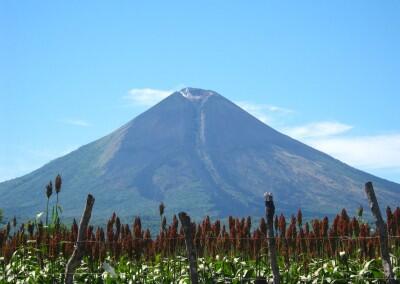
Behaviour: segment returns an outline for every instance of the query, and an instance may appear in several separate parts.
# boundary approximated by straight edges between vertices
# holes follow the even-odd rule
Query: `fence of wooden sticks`
[[[265,195],[266,214],[255,229],[251,218],[229,218],[226,225],[219,220],[213,221],[207,217],[197,225],[183,212],[173,217],[171,223],[167,223],[161,211],[161,222],[158,236],[152,236],[150,230],[142,228],[141,219],[137,216],[132,225],[122,224],[118,216],[114,215],[108,220],[106,228],[89,226],[91,209],[94,205],[94,199],[90,194],[79,226],[75,221],[70,228],[61,225],[50,230],[39,223],[31,223],[12,229],[13,223],[0,231],[1,262],[0,267],[3,278],[13,281],[27,277],[29,266],[22,271],[10,269],[14,258],[30,259],[51,275],[54,283],[72,283],[74,277],[78,282],[82,274],[90,275],[95,279],[102,279],[103,274],[124,273],[115,271],[111,263],[118,261],[127,262],[126,269],[136,270],[136,283],[169,283],[185,275],[193,283],[207,283],[206,278],[218,279],[224,283],[231,283],[229,277],[218,272],[225,265],[232,265],[225,258],[231,258],[234,265],[252,268],[252,273],[241,273],[238,278],[239,283],[280,283],[281,277],[279,262],[288,268],[294,263],[301,263],[305,269],[315,259],[327,259],[356,258],[365,261],[381,258],[384,274],[381,280],[396,284],[389,254],[391,250],[400,248],[400,208],[386,210],[387,223],[383,222],[371,183],[366,183],[366,191],[376,223],[375,228],[364,222],[359,216],[350,217],[344,208],[330,223],[327,217],[303,223],[301,211],[287,219],[284,215],[276,216],[274,210],[274,203],[270,194]],[[152,267],[160,270],[159,277],[151,282],[145,278],[149,271],[144,268]],[[163,272],[166,268],[170,272],[167,279],[163,279]],[[218,260],[210,264],[209,259]],[[85,268],[82,272],[82,261]]]

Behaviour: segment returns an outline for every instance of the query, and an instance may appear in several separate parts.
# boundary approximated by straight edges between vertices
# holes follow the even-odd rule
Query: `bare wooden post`
[[[91,216],[91,212],[95,201],[94,197],[90,194],[88,194],[86,205],[79,226],[77,240],[73,253],[68,262],[65,271],[65,284],[73,284],[73,279],[74,273],[76,269],[80,264],[83,256],[84,244],[86,237],[86,233],[89,221]]]
[[[275,208],[273,200],[272,193],[267,192],[264,194],[265,202],[265,211],[267,223],[267,235],[268,241],[269,257],[271,265],[272,272],[274,277],[273,282],[275,284],[280,284],[280,279],[279,268],[277,260],[276,246],[275,241],[273,221],[274,221]]]
[[[374,190],[372,182],[367,182],[365,185],[365,191],[367,195],[372,213],[375,219],[376,228],[379,234],[380,240],[380,247],[383,267],[385,276],[387,279],[387,283],[392,284],[399,283],[394,279],[394,275],[390,258],[388,246],[388,236],[387,227],[382,217],[377,199]]]
[[[191,221],[189,216],[184,212],[180,212],[179,214],[179,218],[181,222],[184,232],[186,248],[188,256],[189,261],[190,273],[191,283],[194,284],[198,284],[197,262],[196,258],[196,254],[193,242],[192,231]]]

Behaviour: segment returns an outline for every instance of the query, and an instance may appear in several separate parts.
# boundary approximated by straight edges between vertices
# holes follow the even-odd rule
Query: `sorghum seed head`
[[[59,193],[61,190],[62,180],[60,175],[59,173],[56,177],[55,182],[55,189],[56,193]]]
[[[159,211],[161,217],[164,213],[165,206],[162,201],[159,206]]]
[[[52,187],[52,182],[50,181],[48,185],[46,187],[46,194],[47,198],[50,198],[51,194],[52,196],[53,185]]]

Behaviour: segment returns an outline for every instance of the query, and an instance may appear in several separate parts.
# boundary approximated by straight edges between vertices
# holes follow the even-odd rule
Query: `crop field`
[[[55,0],[33,1],[0,1],[0,284],[400,284],[400,0],[278,1],[137,1]]]
[[[289,218],[282,215],[275,217],[274,225],[279,267],[283,283],[385,283],[380,255],[379,238],[373,227],[363,221],[361,209],[358,216],[350,217],[344,209],[330,222],[327,217],[313,220],[303,223],[301,211]],[[108,221],[106,227],[88,227],[86,231],[83,261],[77,269],[74,278],[76,283],[190,283],[187,257],[183,230],[176,215],[169,224],[161,211],[159,235],[152,236],[149,229],[142,228],[140,217],[135,218],[132,224],[121,224],[119,217],[114,214]],[[193,241],[195,246],[199,279],[200,283],[266,283],[272,276],[268,255],[267,232],[265,219],[260,220],[257,227],[252,226],[253,221],[250,217],[244,218],[236,218],[230,217],[228,223],[224,224],[219,220],[211,221],[208,217],[198,224],[192,223]],[[65,266],[74,249],[78,232],[78,226],[76,222],[70,227],[57,223],[46,225],[41,222],[32,221],[26,224],[17,224],[15,220],[0,231],[1,262],[0,267],[0,283],[63,283]],[[400,278],[400,208],[392,210],[388,207],[386,211],[389,240],[390,255],[396,277]]]

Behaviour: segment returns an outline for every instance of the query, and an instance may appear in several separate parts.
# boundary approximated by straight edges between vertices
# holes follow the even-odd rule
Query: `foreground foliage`
[[[115,261],[111,256],[107,256],[103,262],[93,261],[86,257],[76,272],[75,279],[77,283],[189,283],[188,264],[186,257],[178,256],[171,258],[163,258],[159,255],[152,261],[133,261],[124,256]],[[349,259],[343,252],[340,258],[331,260],[318,258],[305,261],[290,261],[289,266],[281,257],[280,266],[283,283],[385,283],[380,259],[374,259],[366,261],[361,261],[357,259]],[[44,258],[42,263],[38,263],[38,256],[43,252],[31,246],[16,250],[7,264],[1,258],[0,273],[0,283],[62,283],[66,262],[66,258],[61,255],[54,258]],[[271,279],[272,275],[265,254],[255,260],[250,260],[239,257],[218,256],[198,258],[198,269],[201,283],[254,283],[255,279]],[[397,278],[400,278],[400,256],[391,255]]]
[[[364,261],[376,258],[380,255],[379,248],[379,237],[373,228],[367,223],[363,221],[361,216],[355,217],[349,217],[345,209],[330,222],[328,218],[316,219],[303,223],[301,211],[295,216],[291,216],[289,223],[283,215],[277,216],[274,223],[278,253],[287,262],[291,259],[303,261],[312,258],[337,258],[341,252],[345,252],[350,258],[359,258]],[[152,237],[150,231],[142,228],[141,219],[136,217],[132,225],[122,224],[119,218],[115,214],[108,220],[106,228],[89,226],[86,233],[85,254],[93,261],[103,261],[108,254],[116,259],[124,255],[131,260],[145,259],[153,262],[156,256],[171,257],[182,255],[185,249],[183,231],[174,215],[171,224],[167,226],[166,218],[162,216],[160,230],[156,237]],[[219,255],[234,256],[238,255],[250,259],[256,259],[262,254],[267,254],[266,223],[262,217],[258,223],[258,227],[252,228],[253,221],[250,217],[244,218],[236,218],[230,217],[226,225],[219,220],[213,222],[207,216],[203,221],[197,224],[192,224],[193,235],[197,257],[207,257]],[[29,242],[35,248],[45,250],[48,255],[56,256],[61,253],[66,258],[71,255],[77,237],[78,227],[75,221],[70,228],[58,223],[51,226],[45,226],[39,219],[17,226],[15,220],[0,230],[0,256],[4,257],[4,261],[8,262],[15,251],[20,247],[26,246]],[[387,225],[389,236],[389,245],[394,248],[400,248],[400,207],[393,211],[388,207],[387,212]]]
[[[330,223],[327,217],[316,219],[303,223],[301,211],[287,219],[284,215],[276,216],[274,223],[276,244],[283,283],[384,283],[379,247],[379,237],[373,228],[362,219],[362,209],[356,217],[350,217],[344,209]],[[122,223],[115,214],[109,219],[105,228],[89,226],[86,232],[86,239],[84,249],[84,260],[76,272],[75,279],[77,283],[189,283],[189,279],[183,232],[175,215],[168,226],[164,214],[164,205],[160,204],[160,230],[156,237],[151,236],[150,230],[142,228],[141,219],[137,216],[131,226]],[[61,223],[58,196],[61,186],[61,179],[56,180],[57,205],[54,209],[49,223],[48,218],[48,205],[46,212],[46,224],[42,223],[40,213],[37,219],[18,226],[15,218],[0,230],[0,283],[62,283],[64,270],[68,259],[71,255],[77,238],[78,227],[75,221],[70,228]],[[229,217],[227,225],[219,220],[212,221],[207,217],[198,224],[192,223],[193,240],[195,245],[201,283],[252,283],[257,279],[272,279],[272,274],[269,268],[266,225],[265,219],[261,218],[254,229],[251,217],[237,218]],[[393,210],[387,208],[386,212],[390,246],[396,277],[400,279],[400,207]],[[52,187],[50,182],[46,194],[48,200],[52,193]]]

